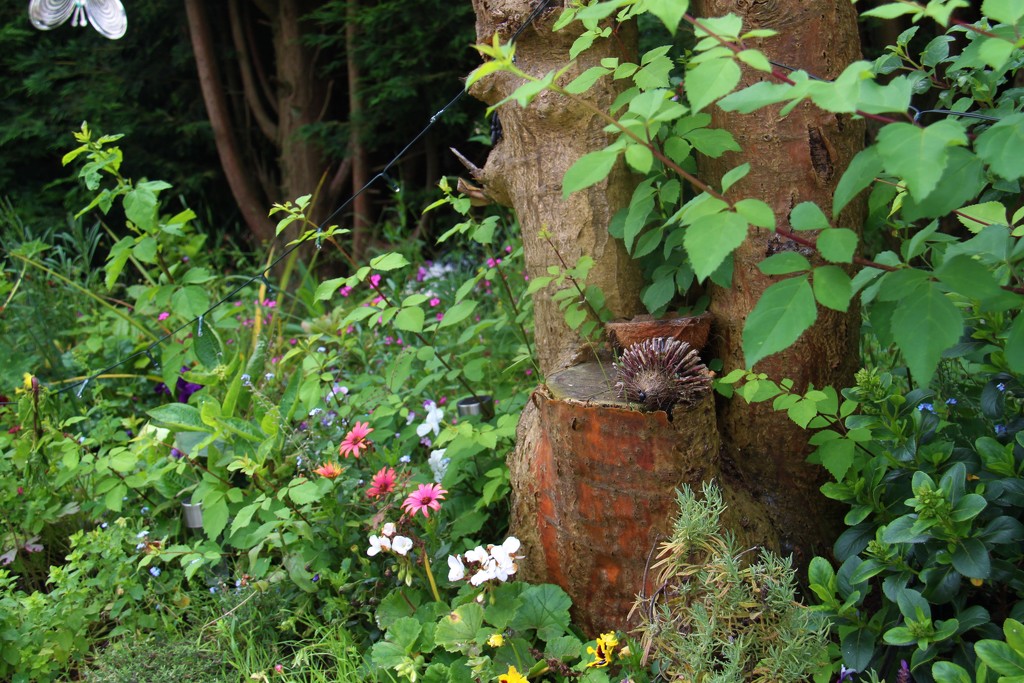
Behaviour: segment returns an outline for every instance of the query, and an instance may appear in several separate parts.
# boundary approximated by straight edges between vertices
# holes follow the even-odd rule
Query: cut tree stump
[[[520,533],[526,553],[522,568],[523,578],[558,583],[574,601],[574,619],[589,636],[627,627],[627,617],[638,593],[650,594],[653,572],[648,571],[660,541],[666,540],[677,511],[676,490],[685,484],[698,491],[705,481],[717,480],[731,505],[725,521],[729,528],[757,525],[762,513],[752,509],[750,497],[722,486],[718,461],[720,446],[714,411],[714,398],[710,393],[693,405],[676,405],[670,417],[665,411],[641,412],[614,395],[614,369],[608,361],[583,363],[557,373],[532,395],[540,436],[517,449],[510,461],[516,488],[513,504],[513,531]],[[738,535],[771,538],[767,529],[751,529]]]

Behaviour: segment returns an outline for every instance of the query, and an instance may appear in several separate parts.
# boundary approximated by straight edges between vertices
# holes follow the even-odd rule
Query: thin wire
[[[158,365],[152,355],[152,350],[198,321],[198,332],[201,337],[203,319],[213,311],[235,298],[238,293],[256,281],[260,281],[272,288],[266,274],[297,249],[305,241],[299,241],[289,247],[259,273],[248,278],[199,315],[158,338],[147,347],[75,383],[67,385],[53,392],[56,395],[77,389],[76,394],[79,399],[89,383],[137,358],[144,356],[150,359],[154,366]],[[463,89],[430,118],[429,122],[374,176],[348,199],[336,208],[315,227],[317,240],[325,227],[377,181],[382,180],[392,188],[396,185],[387,172],[401,160],[405,155],[440,119],[444,114],[468,93]],[[511,43],[546,10],[553,0],[542,0],[510,38]],[[0,402],[0,405],[9,405],[15,402]]]

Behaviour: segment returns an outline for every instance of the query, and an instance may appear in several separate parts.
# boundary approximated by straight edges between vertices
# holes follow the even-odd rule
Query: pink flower
[[[424,517],[429,517],[429,510],[435,510],[436,511],[440,509],[440,501],[444,499],[444,495],[448,492],[437,484],[420,484],[416,491],[410,494],[402,504],[402,508],[408,513],[413,516],[422,510]]]
[[[367,449],[369,445],[366,441],[367,435],[374,430],[370,428],[368,422],[364,423],[356,422],[352,429],[348,432],[339,448],[339,454],[345,457],[352,455],[356,457],[360,456],[362,450]]]
[[[441,302],[440,298],[436,297],[434,297],[429,300],[429,306],[434,307],[440,304]]]
[[[371,498],[385,495],[394,491],[395,489],[397,475],[394,469],[389,467],[384,467],[377,472],[371,479],[371,485],[367,492],[367,496]]]
[[[158,316],[158,321],[163,321],[170,317],[170,313],[165,311],[161,312]]]
[[[371,287],[375,289],[378,288],[381,278],[381,274],[372,274],[369,278],[370,283]]]
[[[342,297],[348,297],[352,291],[352,287],[345,285],[340,288],[338,292]]]
[[[315,469],[314,472],[325,478],[333,479],[342,474],[343,470],[340,466],[332,462],[328,462],[320,467]]]

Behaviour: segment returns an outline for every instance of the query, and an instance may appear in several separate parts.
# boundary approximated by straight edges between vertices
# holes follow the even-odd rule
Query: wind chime
[[[71,18],[73,26],[84,27],[91,24],[100,34],[109,39],[116,40],[125,35],[127,28],[127,19],[125,10],[120,0],[30,0],[29,9],[29,16],[33,25],[39,30],[50,30],[62,24]]]

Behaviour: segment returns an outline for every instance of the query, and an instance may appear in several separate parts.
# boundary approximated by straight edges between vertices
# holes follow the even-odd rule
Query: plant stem
[[[431,568],[425,547],[422,553],[424,569],[433,595],[436,602],[441,602],[441,600]]]

